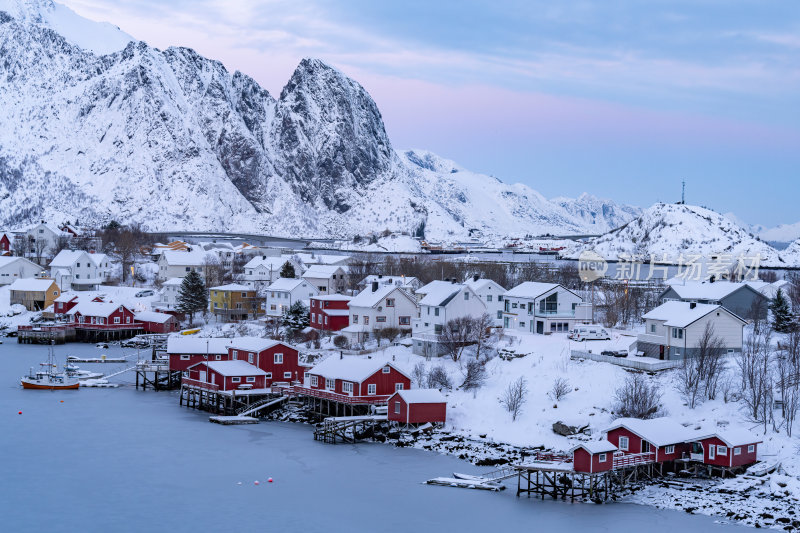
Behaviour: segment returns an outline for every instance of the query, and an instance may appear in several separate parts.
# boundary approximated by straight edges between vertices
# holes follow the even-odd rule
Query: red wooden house
[[[446,421],[446,400],[437,389],[405,389],[395,392],[388,400],[388,420],[406,424],[443,423]]]
[[[326,295],[311,297],[309,311],[309,325],[313,328],[324,331],[339,331],[349,325],[349,303],[352,298],[348,296],[336,294],[337,295]]]
[[[135,313],[135,320],[142,324],[145,333],[162,334],[174,332],[178,331],[179,327],[178,320],[172,315],[164,313],[150,311]]]
[[[6,233],[0,233],[0,255],[4,255],[10,251],[11,247],[11,237]]]
[[[211,385],[216,389],[222,391],[230,391],[240,389],[261,389],[266,388],[265,381],[266,373],[255,366],[244,361],[235,360],[221,361],[200,362],[188,367],[189,379]]]
[[[748,465],[757,462],[757,445],[762,442],[748,431],[740,429],[727,428],[717,430],[694,438],[690,445],[690,458],[701,461],[705,464],[726,467],[735,467]]]
[[[613,462],[614,454],[617,450],[616,446],[607,441],[593,441],[582,443],[574,447],[571,451],[573,455],[573,468],[576,472],[593,473],[608,471],[613,469]]]
[[[187,371],[189,367],[204,361],[221,361],[230,359],[228,349],[234,339],[226,338],[200,338],[192,336],[169,336],[167,342],[167,348],[166,352],[169,358],[169,367],[171,371]]]
[[[670,418],[660,418],[645,420],[630,418],[622,418],[616,420],[606,431],[608,441],[615,446],[624,454],[651,454],[651,459],[656,462],[669,462],[682,457],[683,452],[688,449],[687,441],[690,437],[690,430]]]
[[[59,297],[54,300],[54,314],[57,319],[66,314],[79,303],[79,297],[71,293],[62,293]]]
[[[124,329],[135,328],[135,323],[134,313],[124,305],[112,302],[100,302],[93,301],[89,302],[80,302],[66,313],[70,320],[77,329]]]
[[[299,359],[299,352],[296,348],[279,341],[255,337],[241,337],[232,339],[228,348],[229,359],[245,361],[256,366],[266,373],[266,386],[270,387],[274,382],[302,382],[305,372],[308,371],[308,367],[301,365]]]
[[[308,371],[308,378],[303,387],[309,395],[323,396],[333,399],[353,403],[352,397],[368,403],[385,403],[391,395],[398,391],[410,388],[411,378],[396,367],[390,362],[372,359],[362,359],[353,357],[341,358],[334,356],[321,362]]]

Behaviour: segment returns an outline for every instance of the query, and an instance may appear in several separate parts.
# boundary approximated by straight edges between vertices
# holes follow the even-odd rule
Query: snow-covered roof
[[[136,321],[147,322],[164,323],[174,317],[169,314],[152,311],[144,311],[142,312],[136,313],[134,317]]]
[[[699,436],[693,438],[696,440],[703,440],[712,437],[716,437],[723,441],[728,447],[740,446],[759,443],[763,440],[746,429],[739,427],[733,428],[717,428],[709,432],[700,430]]]
[[[405,376],[405,374],[390,362],[384,359],[365,359],[353,357],[340,358],[334,355],[329,357],[316,365],[309,371],[310,373],[332,379],[339,379],[359,383],[378,372],[385,366],[390,366]]]
[[[399,288],[392,285],[384,285],[378,287],[377,291],[372,291],[372,287],[368,287],[361,292],[350,301],[349,306],[352,309],[358,307],[374,307],[384,298],[396,291],[401,292],[405,295],[407,294]]]
[[[338,309],[332,308],[326,309],[324,308],[319,311],[329,316],[349,316],[349,309]]]
[[[601,440],[597,441],[593,441],[583,442],[573,447],[570,451],[571,453],[577,449],[582,448],[592,454],[606,453],[618,451],[618,448],[607,440]]]
[[[675,291],[681,299],[696,300],[707,300],[718,301],[745,287],[758,291],[746,283],[742,283],[726,281],[720,281],[712,282],[708,281],[676,280],[674,278],[670,280],[670,288]]]
[[[319,264],[320,265],[342,265],[348,262],[351,256],[345,255],[322,254],[300,253],[295,254],[300,261],[307,265]]]
[[[504,288],[496,282],[490,279],[486,278],[480,278],[477,280],[473,280],[475,279],[471,277],[464,283],[477,293],[482,290],[488,286],[495,286],[499,289],[497,293],[506,292]]]
[[[208,368],[226,377],[245,376],[265,376],[266,372],[259,368],[245,361],[237,360],[232,360],[228,361],[202,361],[193,365],[190,368],[200,365],[207,365]]]
[[[170,278],[167,280],[163,282],[162,286],[180,286],[183,282],[183,278],[175,277],[174,278]]]
[[[353,297],[345,295],[337,294],[333,294],[331,295],[321,295],[312,297],[311,299],[321,301],[347,301],[347,302],[351,301]]]
[[[425,295],[419,303],[421,305],[434,306],[438,307],[445,306],[465,287],[463,284],[453,283],[443,283],[436,285],[426,292]]]
[[[394,395],[398,395],[408,404],[440,403],[445,403],[446,399],[445,398],[438,389],[409,389],[397,391]]]
[[[276,271],[280,271],[287,261],[291,261],[291,259],[281,258],[283,257],[267,256],[256,256],[243,266],[246,269],[254,269],[262,266]]]
[[[434,290],[438,287],[443,286],[449,286],[453,283],[449,281],[439,280],[434,280],[422,286],[414,292],[419,295],[424,295]]]
[[[231,339],[230,347],[235,349],[253,352],[261,352],[281,343],[275,340],[258,337],[239,337],[237,338]]]
[[[0,256],[0,268],[4,267],[8,265],[17,261],[26,261],[30,263],[35,266],[35,264],[22,257],[8,256]]]
[[[52,260],[49,264],[50,268],[69,268],[85,254],[88,255],[87,252],[80,250],[61,250]]]
[[[329,278],[340,271],[344,272],[343,267],[336,265],[313,265],[306,270],[303,274],[303,278]]]
[[[167,263],[174,266],[200,266],[204,264],[207,255],[215,255],[211,252],[208,252],[202,249],[195,248],[189,251],[166,249],[162,252],[162,256]]]
[[[415,276],[394,275],[377,275],[373,274],[365,277],[358,285],[367,285],[376,282],[383,284],[393,284],[399,286],[408,286],[419,280]]]
[[[65,303],[70,302],[75,299],[80,297],[79,295],[73,292],[62,292],[61,295],[54,299],[54,302]]]
[[[92,254],[88,254],[90,259],[94,264],[96,267],[100,267],[102,263],[107,261],[109,257],[105,254],[101,253],[94,253]]]
[[[112,302],[91,302],[80,302],[66,313],[70,315],[80,314],[86,316],[107,317],[123,305]]]
[[[266,289],[269,291],[291,291],[295,289],[302,284],[305,284],[315,289],[316,292],[316,288],[309,284],[308,282],[301,278],[278,278]]]
[[[47,222],[42,222],[31,227],[26,231],[30,232],[35,230],[38,228],[43,226],[49,230],[56,235],[65,235],[67,234],[55,225]]]
[[[347,333],[367,333],[371,331],[370,327],[360,324],[351,324],[339,330],[340,332]]]
[[[509,290],[505,294],[506,297],[528,298],[532,299],[537,298],[546,293],[560,286],[554,283],[533,282],[529,281],[520,284]]]
[[[741,321],[744,323],[744,320],[730,312],[718,304],[707,304],[693,303],[681,301],[668,301],[643,315],[641,318],[661,321],[665,321],[665,325],[671,327],[684,328],[709,314],[718,310],[721,310]]]
[[[208,290],[227,291],[251,291],[254,289],[241,284],[232,283],[224,285],[212,287]]]
[[[13,283],[9,285],[9,290],[17,291],[46,292],[55,282],[51,279],[29,278],[24,278],[22,279],[16,279]]]
[[[645,420],[633,418],[621,418],[614,421],[609,427],[604,430],[606,433],[617,428],[623,427],[649,442],[658,447],[679,443],[689,442],[694,439],[697,432],[685,427],[676,421],[668,417],[662,417],[653,419]]]
[[[191,336],[179,335],[168,336],[167,345],[167,353],[172,354],[227,354],[228,350],[234,340],[229,338],[203,338]]]

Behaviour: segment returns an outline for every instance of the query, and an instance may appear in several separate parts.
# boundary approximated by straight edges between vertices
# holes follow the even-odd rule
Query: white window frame
[[[367,394],[370,395],[376,395],[376,384],[368,384]]]
[[[629,438],[626,436],[620,436],[619,439],[619,449],[623,451],[628,451],[629,449]]]
[[[748,453],[754,453],[755,451],[755,446],[754,444],[750,444],[749,446],[748,444]]]
[[[252,353],[248,353],[248,363],[253,364],[254,360],[254,354]]]
[[[311,387],[318,387],[318,376],[314,375],[313,375],[311,376],[310,377],[310,383]]]
[[[733,450],[734,457],[735,456],[741,455],[741,447],[734,447]]]
[[[352,395],[353,389],[353,384],[352,382],[344,381],[342,384],[342,389],[344,393],[351,393]]]
[[[247,377],[246,378],[246,382],[249,383],[254,383],[256,380],[255,376],[249,376]]]
[[[335,390],[335,381],[334,379],[326,378],[325,381],[325,389],[328,390]]]
[[[710,460],[714,460],[716,457],[716,447],[713,443],[709,445],[709,450],[708,455]]]
[[[402,383],[396,383],[395,385],[395,389],[396,393],[398,391],[404,390],[404,384]]]
[[[191,360],[191,355],[180,355],[180,359],[183,360]]]
[[[391,372],[391,368],[387,365],[385,365],[382,369],[382,373],[384,374],[388,374]]]
[[[266,374],[265,378],[268,379],[272,379],[272,372],[266,372]]]
[[[598,456],[598,462],[603,463],[607,461],[607,454],[605,453],[600,453]]]
[[[274,356],[274,364],[283,364],[283,353],[275,353]]]
[[[241,382],[241,378],[237,376],[231,378],[233,384],[234,383],[239,383]]]
[[[290,379],[292,378],[292,374],[291,371],[287,371],[285,372],[284,373],[284,379]]]
[[[720,456],[727,456],[728,452],[727,450],[727,446],[718,445],[717,448],[717,455]]]
[[[675,450],[675,446],[673,445],[669,445],[665,447],[665,454],[673,454]]]

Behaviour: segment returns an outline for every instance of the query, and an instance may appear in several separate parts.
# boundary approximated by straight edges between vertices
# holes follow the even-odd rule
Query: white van
[[[611,336],[603,326],[597,325],[578,325],[569,333],[568,338],[576,341],[597,340],[610,340]]]

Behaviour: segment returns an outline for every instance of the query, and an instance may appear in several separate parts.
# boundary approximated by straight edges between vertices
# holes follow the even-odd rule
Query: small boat
[[[24,389],[57,390],[74,389],[79,389],[79,380],[64,373],[58,373],[52,346],[48,348],[48,357],[47,362],[39,364],[42,368],[35,373],[32,367],[29,375],[21,377],[21,384]]]
[[[67,363],[64,367],[64,369],[66,376],[71,378],[75,378],[81,381],[93,379],[98,379],[103,377],[103,373],[93,372],[89,371],[80,369],[78,366],[71,363]]]
[[[475,489],[481,490],[496,491],[504,490],[506,486],[496,483],[481,481],[467,480],[454,478],[438,477],[426,481],[425,484],[462,488]]]

